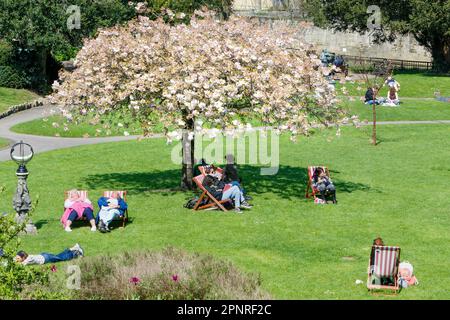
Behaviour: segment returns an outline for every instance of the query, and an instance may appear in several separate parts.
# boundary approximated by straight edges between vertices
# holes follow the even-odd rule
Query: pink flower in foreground
[[[57,271],[57,267],[54,265],[52,265],[50,269],[52,272],[56,272]]]
[[[172,275],[172,280],[176,282],[177,282],[179,278],[178,275]]]
[[[136,284],[140,283],[140,279],[137,277],[134,277],[130,278],[130,283],[133,283],[131,284],[138,285]]]

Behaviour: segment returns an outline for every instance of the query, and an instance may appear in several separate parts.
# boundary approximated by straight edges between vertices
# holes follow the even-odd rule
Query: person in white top
[[[42,264],[58,262],[71,260],[83,256],[84,254],[83,250],[77,242],[71,249],[66,249],[62,252],[58,254],[44,253],[39,254],[35,255],[29,255],[24,251],[20,251],[16,254],[15,261],[24,265],[31,265],[35,264],[42,265]]]

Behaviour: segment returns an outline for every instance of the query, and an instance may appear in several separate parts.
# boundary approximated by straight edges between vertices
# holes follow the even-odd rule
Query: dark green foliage
[[[394,1],[390,0],[307,0],[308,8],[316,23],[321,26],[328,26],[338,30],[349,30],[363,32],[368,31],[367,21],[371,14],[366,12],[369,5],[376,5],[380,7],[382,16],[381,29],[374,32],[375,39],[379,41],[389,41],[394,40],[397,34],[412,33],[420,44],[429,50],[432,54],[436,68],[441,71],[446,72],[450,69],[450,0],[398,0]]]
[[[15,88],[24,88],[28,86],[28,82],[24,74],[13,67],[9,66],[1,66],[0,64],[0,87]]]
[[[133,5],[139,1],[134,1],[131,6],[127,0],[21,0],[0,0],[0,39],[4,39],[12,50],[13,59],[9,59],[9,64],[16,69],[26,73],[27,80],[23,86],[37,89],[42,92],[47,92],[51,83],[57,78],[57,72],[60,67],[59,62],[75,58],[76,54],[83,44],[83,39],[96,36],[99,28],[108,27],[127,22],[138,15]],[[189,14],[205,5],[220,12],[222,16],[227,17],[231,11],[232,0],[214,0],[210,1],[190,0],[156,0],[147,2],[150,12],[146,14],[154,19],[161,14],[161,8],[169,8],[176,12],[182,12],[187,13],[185,23],[189,18]],[[73,5],[79,6],[81,17],[80,29],[69,30],[66,23],[73,13],[66,10]],[[0,61],[2,61],[4,49],[0,43]],[[7,82],[18,83],[16,78]]]

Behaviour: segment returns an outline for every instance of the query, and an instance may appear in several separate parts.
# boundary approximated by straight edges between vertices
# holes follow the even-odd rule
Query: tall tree
[[[428,49],[432,55],[436,67],[441,71],[446,72],[450,71],[450,0],[395,0],[307,0],[307,6],[316,23],[322,26],[329,26],[338,30],[349,30],[361,32],[369,31],[372,25],[369,20],[372,13],[367,13],[369,5],[377,5],[381,10],[381,23],[380,28],[374,31],[375,41],[389,41],[394,40],[397,34],[411,33],[421,45]]]
[[[125,25],[102,30],[97,38],[87,41],[76,59],[76,69],[71,73],[65,72],[54,86],[55,93],[51,97],[52,102],[60,106],[66,117],[71,119],[91,113],[96,117],[119,110],[127,110],[140,121],[146,132],[150,132],[155,122],[163,124],[168,140],[182,139],[185,158],[182,170],[182,187],[192,188],[194,136],[212,128],[232,135],[251,125],[243,123],[244,117],[250,115],[265,125],[274,127],[280,131],[289,131],[293,138],[309,132],[311,126],[319,122],[325,125],[338,122],[343,113],[337,103],[333,87],[328,84],[321,71],[319,58],[309,52],[310,47],[295,39],[296,28],[286,25],[272,30],[269,25],[237,17],[224,21],[217,20],[210,11],[197,11],[188,24],[165,23],[166,16],[153,21],[144,16]],[[185,17],[181,14],[175,15],[168,9],[167,14],[169,20]]]

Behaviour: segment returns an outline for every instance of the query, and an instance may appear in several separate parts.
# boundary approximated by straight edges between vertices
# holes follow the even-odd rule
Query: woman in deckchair
[[[331,180],[327,175],[322,169],[323,168],[317,168],[314,173],[313,180],[313,187],[317,189],[320,192],[322,200],[326,201],[327,200],[327,196],[331,197],[333,203],[335,204],[337,203],[336,196],[336,190],[334,185]]]
[[[100,209],[97,218],[100,232],[104,233],[109,231],[109,224],[116,218],[124,215],[128,207],[127,203],[122,199],[117,191],[111,193],[110,197],[101,197],[98,201],[98,205]]]
[[[253,207],[247,203],[242,192],[239,187],[235,185],[227,184],[224,182],[211,175],[207,175],[204,179],[202,184],[205,189],[216,199],[220,201],[223,200],[230,199],[234,201],[235,212],[241,212],[241,208],[250,209]]]
[[[73,221],[82,219],[84,217],[90,222],[91,226],[91,231],[95,232],[97,230],[96,227],[93,211],[93,207],[90,200],[86,198],[82,198],[78,190],[74,189],[69,191],[68,197],[65,201],[64,206],[65,210],[61,220],[66,232],[72,232],[71,226]]]

